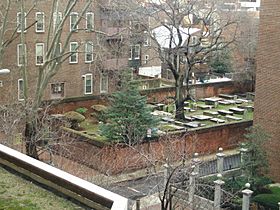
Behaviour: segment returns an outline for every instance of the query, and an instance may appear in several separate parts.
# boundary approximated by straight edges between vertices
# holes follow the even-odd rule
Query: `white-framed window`
[[[60,12],[56,12],[54,13],[53,14],[53,24],[54,30],[56,30],[61,22],[62,20],[62,13]]]
[[[92,74],[85,74],[84,77],[84,94],[92,94],[93,90],[93,89],[92,82],[93,84],[92,78]]]
[[[18,66],[24,66],[22,65],[26,64],[27,60],[26,57],[27,59],[26,54],[26,44],[18,44],[17,47],[17,62]]]
[[[145,31],[144,34],[144,38],[143,45],[146,46],[150,46],[150,40],[149,35],[147,31]]]
[[[60,56],[62,51],[62,43],[59,43],[56,47],[55,45],[56,50],[55,48],[55,53],[56,57]]]
[[[129,60],[139,60],[140,58],[140,45],[132,45],[134,46],[130,46],[130,56]]]
[[[36,12],[36,25],[35,29],[37,33],[44,32],[45,30],[45,17],[44,12]]]
[[[94,29],[94,13],[92,12],[87,12],[86,15],[86,30],[91,31]]]
[[[18,79],[18,99],[19,101],[23,101],[24,99],[24,80],[22,79]]]
[[[107,93],[108,91],[108,74],[105,73],[101,73],[100,76],[100,93]]]
[[[93,42],[89,41],[90,42],[86,42],[85,47],[85,62],[87,63],[91,63],[93,60]]]
[[[71,54],[69,58],[69,62],[72,63],[78,63],[78,43],[76,42],[70,42],[70,52]]]
[[[147,64],[149,60],[149,55],[145,55],[144,58],[144,64]]]
[[[36,65],[43,65],[44,61],[44,43],[36,43]]]
[[[71,12],[70,17],[70,31],[77,31],[78,29],[78,23],[77,25],[78,19],[79,17],[77,12]]]
[[[17,32],[21,32],[21,31],[23,28],[25,33],[26,31],[26,15],[25,11],[23,14],[20,12],[18,12],[17,15]]]

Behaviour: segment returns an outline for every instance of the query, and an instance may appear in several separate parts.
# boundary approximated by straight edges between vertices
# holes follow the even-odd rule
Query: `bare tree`
[[[238,14],[238,18],[239,32],[236,38],[235,49],[233,50],[237,51],[238,55],[242,60],[241,62],[237,61],[235,62],[236,64],[236,69],[247,75],[245,78],[252,81],[252,91],[254,91],[255,82],[256,60],[256,52],[258,36],[258,30],[259,20],[258,13],[256,12],[239,12]]]
[[[189,81],[192,75],[197,69],[201,68],[201,64],[205,64],[214,51],[220,50],[227,47],[235,40],[236,22],[228,15],[218,9],[216,1],[200,1],[192,0],[188,1],[174,0],[160,1],[151,0],[143,2],[131,1],[114,2],[121,10],[125,10],[130,13],[131,21],[135,21],[140,25],[138,32],[142,32],[142,37],[138,40],[134,33],[130,36],[135,38],[133,43],[143,43],[143,32],[152,41],[148,48],[143,48],[141,51],[148,50],[153,57],[152,59],[156,59],[162,63],[163,69],[169,69],[172,73],[175,80],[176,94],[175,93],[176,114],[176,118],[184,118],[183,108],[183,104],[185,100],[191,97]],[[135,31],[135,27],[131,27]]]
[[[39,157],[37,145],[38,140],[37,137],[38,128],[40,128],[40,121],[38,113],[39,109],[42,104],[42,100],[45,89],[52,78],[58,73],[61,68],[62,63],[75,53],[77,53],[78,49],[73,49],[72,51],[68,51],[68,46],[71,38],[75,30],[68,31],[64,39],[64,43],[61,47],[62,34],[65,34],[64,26],[69,17],[70,14],[79,2],[70,0],[63,2],[57,0],[53,0],[51,8],[47,34],[46,47],[44,62],[38,69],[38,75],[35,76],[37,82],[34,95],[29,95],[30,90],[28,69],[26,63],[26,54],[23,55],[23,64],[20,68],[23,79],[23,89],[25,113],[24,119],[25,121],[25,126],[24,137],[26,153],[31,156],[38,159]],[[78,18],[73,27],[74,29],[78,25],[83,18],[92,1],[88,0],[83,3],[83,7],[79,14]],[[25,29],[24,18],[21,18],[22,23],[20,25],[21,29],[20,40],[23,45],[25,42]],[[21,0],[21,14],[29,14],[25,12],[25,4],[23,0]],[[58,11],[62,11],[63,11],[61,15]]]

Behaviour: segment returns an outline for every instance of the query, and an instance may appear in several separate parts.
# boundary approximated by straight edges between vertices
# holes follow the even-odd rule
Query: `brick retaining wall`
[[[231,149],[237,147],[240,142],[244,141],[244,134],[247,128],[252,125],[252,121],[245,121],[247,122],[242,122],[202,129],[196,131],[183,134],[184,133],[177,134],[168,139],[163,139],[159,141],[155,141],[148,143],[143,143],[132,148],[119,144],[119,145],[99,147],[95,146],[88,141],[74,137],[75,139],[71,139],[72,144],[65,148],[73,152],[67,157],[93,168],[106,174],[115,174],[132,171],[138,169],[142,169],[152,164],[159,164],[167,158],[171,161],[176,161],[182,159],[183,156],[188,157],[197,152],[205,154],[215,153],[219,147],[223,147],[225,149]]]

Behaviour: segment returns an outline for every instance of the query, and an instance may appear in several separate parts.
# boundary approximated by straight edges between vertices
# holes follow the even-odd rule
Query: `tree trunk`
[[[175,117],[177,119],[184,119],[184,103],[185,97],[183,83],[183,77],[179,77],[176,81],[175,86],[176,89],[175,98],[176,112]]]
[[[25,143],[26,153],[27,155],[36,159],[39,159],[38,150],[37,152],[36,137],[36,122],[33,121],[35,120],[31,120],[31,122],[26,122],[25,133],[24,132],[25,139]]]

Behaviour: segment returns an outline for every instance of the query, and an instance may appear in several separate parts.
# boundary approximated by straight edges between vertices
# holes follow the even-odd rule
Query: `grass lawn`
[[[69,210],[78,210],[85,209],[81,207],[64,198],[58,196],[53,193],[38,186],[29,181],[11,173],[0,166],[0,210],[64,210],[62,209]]]
[[[84,130],[79,132],[82,133],[87,136],[91,139],[94,139],[101,142],[106,142],[107,138],[103,136],[100,135],[100,133],[99,124],[95,124],[90,121],[91,120],[86,119],[86,120],[80,123],[80,127]]]

